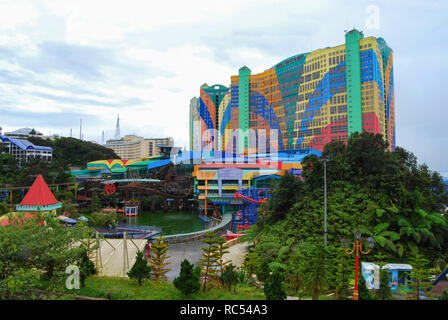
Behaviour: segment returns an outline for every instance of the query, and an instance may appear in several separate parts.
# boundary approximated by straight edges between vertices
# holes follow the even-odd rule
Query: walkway
[[[182,243],[169,244],[168,251],[168,256],[171,256],[168,260],[169,264],[170,263],[167,267],[172,269],[166,273],[168,281],[172,281],[179,276],[181,262],[185,259],[194,264],[195,266],[199,264],[199,260],[203,251],[202,252],[202,248],[206,246],[201,240],[196,240],[198,241],[194,241]]]
[[[169,243],[168,250],[168,256],[171,256],[168,260],[170,264],[167,267],[172,269],[166,274],[168,281],[172,281],[179,276],[181,262],[185,259],[192,263],[196,266],[199,264],[199,260],[203,252],[201,249],[207,245],[202,242],[202,239],[193,241],[173,243]],[[226,233],[231,227],[231,223],[227,219],[219,225],[213,228],[203,231],[217,230],[217,234],[219,235]]]
[[[232,264],[238,267],[242,267],[244,262],[244,259],[248,251],[247,248],[250,244],[247,240],[246,242],[241,242],[229,247],[228,249],[229,253],[225,254],[223,258],[226,261],[232,260],[231,261]]]

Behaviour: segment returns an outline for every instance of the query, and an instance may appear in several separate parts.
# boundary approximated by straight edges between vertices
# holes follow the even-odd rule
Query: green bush
[[[94,212],[93,214],[87,215],[89,219],[89,225],[94,227],[115,228],[117,225],[118,215],[114,212]]]
[[[181,264],[181,269],[179,277],[175,278],[173,282],[174,286],[184,294],[189,295],[199,291],[201,286],[200,279],[200,274],[194,271],[194,266],[186,259],[184,259]]]
[[[238,282],[238,272],[236,272],[235,267],[234,265],[230,263],[231,264],[226,265],[223,272],[221,276],[221,279],[222,283],[228,286],[229,290],[231,290],[231,286],[237,282]],[[245,272],[241,272],[243,273],[244,276],[245,274]]]
[[[136,261],[132,268],[131,269],[127,274],[130,278],[138,280],[139,286],[143,285],[142,284],[142,280],[145,279],[150,279],[151,275],[150,274],[152,268],[151,267],[148,263],[142,251],[138,251],[136,257]]]
[[[283,287],[283,282],[284,278],[283,274],[279,271],[274,271],[270,278],[268,280],[265,284],[264,288],[264,292],[267,300],[284,300],[287,298],[286,293]]]
[[[439,300],[448,300],[448,291],[446,290],[444,290],[439,298]]]

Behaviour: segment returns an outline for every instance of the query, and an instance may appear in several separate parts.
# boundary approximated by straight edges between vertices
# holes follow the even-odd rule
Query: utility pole
[[[80,136],[79,134],[80,138],[78,139],[82,140],[82,119],[80,119]]]
[[[324,159],[324,244],[326,248],[327,246],[327,193],[326,174],[326,164],[328,160],[326,159]]]
[[[331,159],[327,158],[322,158],[318,160],[324,162],[324,244],[326,248],[327,246],[327,176],[326,174],[327,162]]]

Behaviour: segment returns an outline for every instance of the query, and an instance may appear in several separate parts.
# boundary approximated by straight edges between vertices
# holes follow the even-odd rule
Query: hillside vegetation
[[[389,152],[382,136],[369,133],[353,134],[346,145],[341,142],[334,142],[326,145],[322,156],[330,159],[327,163],[328,241],[327,260],[320,262],[327,264],[327,281],[328,289],[335,288],[336,281],[331,280],[338,272],[338,262],[341,256],[341,238],[347,238],[351,249],[354,231],[359,229],[365,238],[371,236],[375,239],[376,245],[371,254],[362,257],[362,261],[375,261],[375,254],[383,253],[387,262],[399,262],[406,263],[410,257],[418,252],[431,261],[433,267],[440,269],[445,267],[448,261],[448,239],[447,218],[443,210],[448,204],[447,188],[440,174],[432,171],[424,164],[418,165],[415,155],[398,146],[394,152]],[[289,283],[299,286],[301,271],[305,272],[306,265],[300,266],[301,262],[319,265],[317,251],[324,238],[324,165],[320,158],[312,155],[305,158],[303,165],[303,182],[288,174],[281,178],[271,192],[272,197],[261,210],[265,210],[265,214],[251,233],[251,239],[258,240],[253,250],[260,266],[269,266],[269,270],[281,269],[286,275]],[[352,262],[353,256],[346,256]]]

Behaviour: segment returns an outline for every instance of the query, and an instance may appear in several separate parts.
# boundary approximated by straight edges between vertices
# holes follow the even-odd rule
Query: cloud
[[[232,0],[215,4],[207,0],[177,1],[122,1],[114,0],[42,1],[36,2],[13,0],[0,2],[0,125],[4,127],[42,126],[44,130],[68,134],[69,127],[79,127],[79,118],[83,118],[85,134],[88,139],[100,139],[102,130],[112,138],[117,113],[119,113],[123,134],[134,133],[145,136],[173,136],[177,145],[188,145],[189,100],[198,94],[201,83],[229,85],[231,75],[237,74],[239,66],[246,65],[256,74],[293,55],[344,43],[344,30],[355,27],[364,31],[365,36],[383,37],[394,50],[394,65],[397,144],[415,153],[421,162],[426,162],[433,169],[448,173],[448,166],[444,160],[448,157],[445,123],[446,113],[445,80],[448,69],[445,56],[448,49],[448,44],[441,40],[448,38],[447,20],[448,4],[440,0],[422,3],[418,1],[358,0],[336,1],[302,0]],[[371,5],[379,7],[380,29],[366,29],[367,14],[366,8]]]

